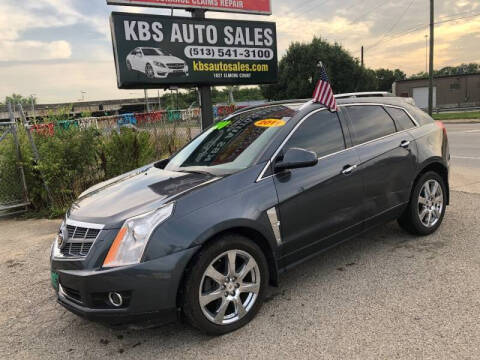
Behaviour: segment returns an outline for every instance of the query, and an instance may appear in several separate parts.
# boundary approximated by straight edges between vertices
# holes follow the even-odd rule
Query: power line
[[[297,13],[298,11],[307,5],[313,4],[314,5],[310,8],[309,8],[304,12],[303,12],[299,14],[306,13],[312,9],[321,5],[331,0],[324,0],[319,3],[314,3],[318,0],[308,0],[304,2],[295,7],[292,11],[293,12]],[[286,12],[283,13],[286,14]]]
[[[312,7],[305,9],[305,12],[304,10],[303,14],[307,14],[308,13],[315,8],[326,3],[331,0],[324,0],[319,3],[314,3],[313,2],[315,1],[311,1],[309,2],[314,4],[313,5]],[[297,9],[298,11],[298,8]]]
[[[378,41],[373,45],[367,48],[367,50],[369,50],[374,47],[382,41],[387,35],[391,33],[398,24],[403,18],[411,7],[415,1],[416,0],[411,0],[410,2],[403,12],[400,17],[398,17],[396,21],[386,33],[385,32],[379,41]]]
[[[429,25],[422,24],[418,24],[414,27],[408,29],[403,32],[395,34],[394,34],[370,47],[369,49],[371,49],[380,45],[380,43],[384,42],[388,42],[402,36],[415,32],[419,30],[426,29]],[[440,21],[435,22],[435,25],[446,23],[459,20],[480,16],[480,12],[464,16],[452,18]]]
[[[366,12],[354,19],[351,23],[354,24],[360,20],[364,18],[374,11],[382,7],[388,3],[389,1],[382,0],[381,3],[374,7],[370,9]]]

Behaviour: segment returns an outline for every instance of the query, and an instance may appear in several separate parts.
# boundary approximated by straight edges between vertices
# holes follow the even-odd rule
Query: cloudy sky
[[[34,93],[41,103],[78,101],[83,90],[86,100],[94,100],[140,96],[143,92],[117,89],[109,26],[109,13],[114,10],[121,11],[139,11],[162,14],[165,10],[144,9],[129,7],[107,6],[105,0],[0,0],[0,99],[13,92],[27,96]],[[400,68],[410,74],[425,70],[425,36],[428,32],[428,0],[272,0],[274,16],[251,16],[238,14],[210,13],[206,17],[267,20],[277,22],[278,49],[280,57],[292,41],[310,41],[314,35],[341,43],[354,57],[359,57],[362,43],[366,48],[365,61],[368,67]],[[480,15],[480,0],[436,0],[436,63],[435,68],[467,62],[480,62]],[[176,10],[174,15],[187,16],[187,12]]]

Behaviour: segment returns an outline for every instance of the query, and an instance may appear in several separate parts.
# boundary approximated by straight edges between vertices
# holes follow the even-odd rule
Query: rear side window
[[[288,149],[294,147],[306,149],[315,152],[319,158],[344,149],[345,149],[345,142],[343,133],[337,114],[325,110],[316,113],[308,117],[295,132],[286,144],[285,149]]]
[[[348,106],[347,109],[351,122],[354,137],[352,138],[355,145],[361,144],[375,139],[395,133],[396,129],[392,119],[381,106],[371,105],[364,106]]]
[[[398,108],[386,107],[387,111],[394,120],[396,124],[398,131],[406,130],[415,127],[414,123],[407,113],[403,110]]]

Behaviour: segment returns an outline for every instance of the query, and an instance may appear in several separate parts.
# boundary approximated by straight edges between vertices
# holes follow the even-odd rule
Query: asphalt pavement
[[[476,123],[474,124],[447,124],[446,127],[449,140],[452,159],[452,165],[457,166],[480,169],[480,123]]]
[[[480,349],[480,225],[478,214],[480,203],[480,141],[480,125],[457,125],[447,125],[452,155],[451,202],[442,225],[435,234],[425,237],[415,237],[405,232],[392,222],[337,247],[297,267],[283,276],[279,287],[270,289],[268,299],[256,319],[239,331],[217,338],[206,336],[184,324],[177,323],[153,329],[113,329],[81,319],[56,304],[54,293],[50,286],[48,257],[53,238],[59,224],[59,220],[4,220],[0,222],[0,359],[104,359],[109,358],[142,359],[273,359],[479,359]]]

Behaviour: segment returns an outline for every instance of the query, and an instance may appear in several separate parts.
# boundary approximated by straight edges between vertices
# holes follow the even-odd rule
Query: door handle
[[[342,173],[342,174],[347,175],[351,174],[357,167],[357,165],[349,166],[351,165],[347,165],[343,168]]]
[[[410,143],[411,142],[407,140],[403,140],[400,144],[400,147],[405,148],[405,149],[409,147]]]

